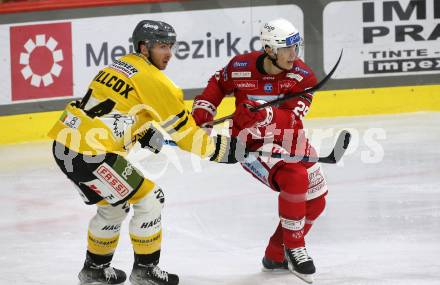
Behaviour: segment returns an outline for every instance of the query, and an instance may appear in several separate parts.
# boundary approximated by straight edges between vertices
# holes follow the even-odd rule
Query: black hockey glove
[[[150,126],[150,128],[146,130],[145,134],[138,140],[142,148],[145,148],[151,151],[156,154],[160,152],[164,143],[164,138],[161,132],[154,127],[155,126]]]
[[[243,161],[247,156],[245,145],[241,141],[234,137],[229,137],[221,135],[217,135],[214,139],[216,146],[214,154],[210,157],[210,161],[215,161],[215,162],[232,164]]]

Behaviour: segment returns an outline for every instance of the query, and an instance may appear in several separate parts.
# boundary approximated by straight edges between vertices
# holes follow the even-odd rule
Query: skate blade
[[[314,280],[313,277],[313,275],[309,274],[304,274],[297,272],[293,270],[292,272],[291,270],[292,273],[305,282],[309,284],[312,284]]]
[[[263,266],[261,270],[263,272],[278,274],[289,273],[289,270],[287,269],[281,268],[273,269],[269,269]]]
[[[135,279],[130,276],[129,280],[132,285],[160,285],[159,283],[152,280],[147,280],[147,279],[139,281]]]
[[[81,281],[77,284],[82,285],[104,285],[109,283],[95,282],[85,282]],[[121,283],[116,283],[113,285],[121,285],[125,284],[125,281]]]

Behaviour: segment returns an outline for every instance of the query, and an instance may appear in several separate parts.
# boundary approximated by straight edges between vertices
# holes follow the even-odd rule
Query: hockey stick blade
[[[339,135],[337,140],[335,146],[329,156],[320,158],[319,159],[318,161],[324,163],[328,163],[333,164],[338,163],[346,151],[349,145],[351,139],[351,135],[347,130],[343,130]]]
[[[329,164],[335,164],[339,162],[348,147],[351,138],[351,134],[348,131],[344,130],[339,134],[334,147],[329,155],[325,157],[315,157],[296,155],[285,154],[268,152],[266,151],[261,151],[249,152],[248,155],[267,157],[277,158],[282,159],[287,162],[317,162]]]
[[[299,97],[307,93],[315,92],[323,87],[335,72],[339,64],[343,54],[343,50],[342,50],[336,63],[330,72],[318,83],[314,86],[308,89],[299,92],[287,94],[284,96],[275,100],[264,103],[255,107],[250,108],[250,111],[254,112],[260,109],[277,104],[282,103],[293,98]],[[233,118],[233,114],[214,120],[202,124],[202,127],[211,127],[217,124],[221,123],[225,121]]]

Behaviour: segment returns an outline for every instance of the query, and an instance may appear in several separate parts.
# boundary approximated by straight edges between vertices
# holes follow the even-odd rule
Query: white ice
[[[325,154],[339,130],[350,129],[353,134],[353,142],[342,162],[337,165],[324,165],[329,187],[327,210],[317,221],[306,239],[309,253],[314,259],[317,270],[314,284],[440,284],[440,113],[412,113],[412,114],[309,120],[307,126],[315,143],[321,144],[320,153]],[[291,274],[273,274],[261,272],[261,261],[267,241],[277,224],[277,193],[271,191],[248,174],[238,165],[221,165],[196,159],[170,146],[163,153],[156,156],[141,150],[132,154],[130,158],[164,189],[167,203],[163,213],[164,236],[160,266],[164,269],[180,275],[181,285],[213,285],[306,284]],[[77,284],[77,274],[81,268],[85,254],[87,225],[95,210],[95,206],[86,206],[70,183],[57,168],[51,155],[49,142],[0,146],[0,285],[17,284]],[[130,273],[133,258],[127,231],[127,219],[123,225],[120,242],[112,264]],[[333,136],[320,141],[321,135]]]

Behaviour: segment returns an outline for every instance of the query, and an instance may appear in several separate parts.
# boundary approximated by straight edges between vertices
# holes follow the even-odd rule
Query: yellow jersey
[[[176,142],[179,147],[203,157],[211,156],[214,152],[215,145],[213,140],[201,129],[197,125],[185,106],[183,100],[183,92],[161,71],[148,61],[146,57],[141,54],[129,54],[115,61],[110,65],[99,71],[89,86],[87,93],[81,100],[70,102],[65,109],[61,117],[49,132],[49,137],[82,154],[93,155],[109,152],[125,155],[138,139],[142,137],[153,122],[159,124]]]

